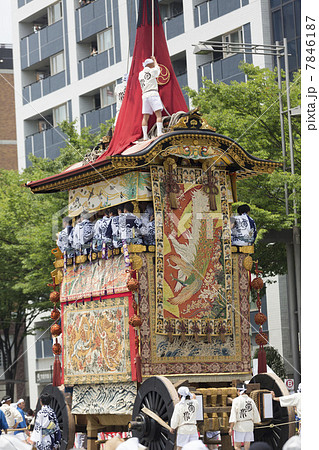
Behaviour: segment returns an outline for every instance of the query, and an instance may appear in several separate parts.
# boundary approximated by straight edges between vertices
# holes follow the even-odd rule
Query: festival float
[[[156,0],[153,9],[150,1],[141,0],[134,53],[124,98],[112,138],[108,135],[80,162],[56,175],[26,184],[35,193],[69,192],[68,216],[75,222],[83,211],[100,217],[111,208],[132,202],[136,216],[149,204],[153,209],[155,228],[154,242],[150,245],[123,241],[119,249],[104,243],[100,250],[91,245],[85,251],[72,255],[55,248],[51,299],[53,304],[52,319],[53,352],[55,356],[53,384],[44,387],[53,397],[52,406],[57,413],[63,433],[62,449],[73,448],[75,431],[86,432],[88,450],[100,448],[109,433],[129,431],[150,449],[169,450],[174,448],[176,438],[165,425],[169,423],[176,402],[178,386],[187,383],[202,399],[202,420],[197,424],[205,444],[220,444],[223,450],[232,448],[228,434],[230,407],[227,398],[236,396],[236,382],[249,380],[248,393],[255,399],[263,422],[255,428],[255,440],[264,440],[278,450],[293,433],[293,410],[274,403],[272,417],[265,417],[263,394],[274,389],[276,396],[288,394],[286,387],[276,375],[266,373],[263,345],[267,344],[267,335],[261,330],[266,318],[260,311],[255,316],[260,352],[258,375],[252,377],[250,338],[250,289],[256,289],[260,309],[259,293],[263,283],[256,264],[255,277],[251,282],[254,246],[235,247],[231,245],[231,224],[232,204],[237,201],[236,181],[271,172],[281,166],[277,162],[259,159],[249,154],[231,138],[219,134],[207,123],[198,110],[189,111],[172,68]],[[138,77],[143,61],[151,55],[155,55],[161,69],[158,80],[159,90],[167,115],[163,117],[163,134],[156,137],[156,126],[150,117],[148,140],[141,141],[142,100]],[[220,431],[221,441],[215,441],[213,431]],[[62,336],[62,346],[57,340]]]

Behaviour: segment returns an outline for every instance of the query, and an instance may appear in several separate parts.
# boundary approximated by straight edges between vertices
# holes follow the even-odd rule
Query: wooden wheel
[[[169,431],[159,424],[152,418],[142,412],[142,408],[146,407],[158,415],[162,419],[169,424],[174,410],[174,406],[178,401],[178,396],[176,390],[171,382],[167,378],[160,376],[156,376],[150,378],[143,382],[138,391],[133,410],[132,419],[130,426],[134,437],[138,437],[140,443],[146,446],[151,450],[173,450],[175,442],[175,434],[171,434]]]
[[[275,401],[273,404],[273,419],[270,419],[271,423],[273,426],[265,428],[261,428],[255,427],[254,433],[255,441],[261,441],[266,442],[274,449],[281,450],[284,444],[290,437],[294,435],[294,424],[282,425],[281,424],[293,421],[295,416],[293,407],[281,407],[279,402]],[[285,385],[279,377],[272,373],[263,373],[255,376],[250,380],[250,383],[260,383],[260,388],[275,392],[275,396],[278,397],[285,395],[290,395]]]
[[[61,430],[62,438],[60,450],[68,450],[73,448],[75,435],[75,427],[74,418],[72,414],[69,406],[66,402],[64,394],[56,387],[50,384],[50,385],[45,386],[41,394],[50,394],[52,398],[50,405],[53,410],[55,411],[59,424]],[[41,409],[40,398],[37,403],[36,409],[36,413]]]

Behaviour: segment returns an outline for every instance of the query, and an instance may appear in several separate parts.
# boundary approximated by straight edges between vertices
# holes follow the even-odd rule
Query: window
[[[224,58],[229,57],[227,56],[231,56],[235,53],[230,52],[233,50],[235,51],[238,50],[238,46],[234,46],[230,45],[233,43],[236,44],[241,43],[243,42],[242,35],[242,30],[240,27],[240,29],[233,31],[229,34],[223,35],[223,43],[224,43],[228,44],[226,49],[224,51]]]
[[[53,123],[54,127],[58,126],[58,124],[65,120],[67,120],[67,104],[65,103],[55,108],[53,108]]]
[[[50,65],[51,75],[54,75],[64,70],[65,69],[64,60],[64,53],[62,50],[62,52],[55,55],[50,58]]]
[[[52,342],[51,338],[47,337],[45,337],[36,341],[36,358],[38,359],[42,358],[53,357],[52,348]]]
[[[62,19],[62,2],[60,1],[48,7],[48,25],[51,25],[56,22]]]
[[[116,102],[114,92],[115,87],[115,83],[111,83],[111,84],[105,86],[100,89],[101,106],[102,108],[113,104]]]
[[[101,53],[113,47],[112,29],[111,27],[99,33],[98,34],[97,39],[98,53]]]

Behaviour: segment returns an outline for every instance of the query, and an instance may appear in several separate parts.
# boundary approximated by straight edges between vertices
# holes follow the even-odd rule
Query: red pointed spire
[[[107,156],[120,154],[142,136],[142,130],[141,126],[142,118],[142,94],[140,84],[138,78],[139,73],[143,68],[142,64],[145,59],[150,57],[152,52],[152,0],[140,0],[136,37],[132,63],[127,84],[126,92],[118,118],[113,137],[109,147],[104,154],[100,156],[98,160],[103,160]],[[158,5],[158,1],[154,0],[154,55],[159,65],[163,66],[161,76],[163,74],[162,80],[159,77],[159,93],[163,104],[169,114],[180,111],[188,111],[186,103],[172,66],[161,20]],[[149,129],[153,126],[155,119],[153,114],[149,121]],[[167,115],[164,110],[162,115]],[[166,83],[161,86],[161,82]]]

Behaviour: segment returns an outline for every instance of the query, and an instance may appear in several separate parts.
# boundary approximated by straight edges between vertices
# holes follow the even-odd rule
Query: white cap
[[[24,402],[24,398],[23,400],[22,398],[18,400],[16,404],[19,405],[19,404]]]
[[[294,436],[292,436],[285,444],[284,443],[283,450],[300,450],[301,448],[301,439],[300,435],[296,435]]]
[[[181,397],[181,403],[184,403],[187,396],[191,396],[191,394],[188,387],[184,386],[181,386],[180,388],[179,386],[178,393]]]
[[[144,68],[148,65],[153,63],[154,61],[152,59],[148,58],[143,62],[143,66]]]

